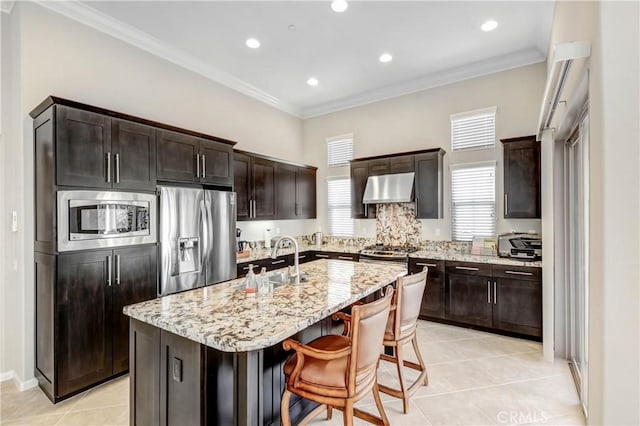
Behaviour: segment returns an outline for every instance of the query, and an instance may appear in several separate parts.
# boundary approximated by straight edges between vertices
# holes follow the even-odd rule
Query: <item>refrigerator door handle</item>
[[[209,235],[209,224],[207,210],[207,206],[206,195],[205,193],[205,198],[200,202],[201,216],[201,225],[202,229],[201,234],[202,247],[200,257],[201,272],[204,276],[204,285],[207,284],[206,280],[207,262],[209,255],[210,246]]]

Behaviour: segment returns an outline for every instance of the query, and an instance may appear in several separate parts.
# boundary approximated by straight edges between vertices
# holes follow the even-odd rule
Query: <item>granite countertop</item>
[[[276,289],[272,295],[247,298],[242,285],[244,278],[171,295],[125,307],[124,313],[133,318],[219,350],[227,352],[242,352],[256,350],[274,345],[328,316],[383,287],[406,273],[406,266],[386,263],[377,264],[335,260],[318,260],[300,265],[300,271],[309,275],[308,281],[297,285],[287,285]]]
[[[515,266],[536,267],[542,267],[542,261],[529,261],[506,258],[495,256],[489,256],[468,254],[456,252],[422,250],[410,253],[409,257],[414,258],[423,258],[437,260],[454,261],[469,262],[484,263]]]
[[[420,250],[410,254],[409,257],[416,258],[424,258],[436,260],[441,260],[471,262],[530,267],[542,267],[542,261],[527,261],[494,256],[474,255],[457,251],[435,250]],[[324,244],[320,247],[310,244],[300,244],[299,249],[300,253],[307,251],[333,252],[350,253],[358,253],[363,247],[351,245],[335,244]],[[251,256],[243,258],[237,257],[237,263],[243,263],[257,260],[270,258],[272,249],[256,249],[251,251]],[[278,251],[278,255],[294,254],[294,248],[285,248]]]

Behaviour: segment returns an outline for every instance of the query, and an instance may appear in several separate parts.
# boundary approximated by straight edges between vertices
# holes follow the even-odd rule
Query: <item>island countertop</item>
[[[123,312],[130,317],[224,352],[247,352],[272,346],[345,307],[361,299],[392,282],[398,277],[406,274],[406,266],[389,263],[361,263],[337,260],[318,260],[300,265],[300,272],[308,274],[308,281],[297,285],[287,285],[276,289],[272,295],[248,298],[240,285],[245,279],[239,279],[171,295],[125,307]]]

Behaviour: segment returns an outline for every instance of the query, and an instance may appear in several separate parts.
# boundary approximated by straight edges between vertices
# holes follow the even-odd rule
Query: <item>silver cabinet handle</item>
[[[505,216],[508,216],[508,195],[506,192],[504,195],[504,206]]]
[[[494,281],[493,286],[494,297],[493,301],[494,305],[497,304],[497,286],[496,281]]]
[[[119,158],[120,158],[118,153],[117,152],[114,156],[115,162],[115,183],[119,183],[120,181],[120,163]]]
[[[527,276],[531,276],[534,274],[530,272],[528,272],[512,271],[508,270],[504,272],[506,273],[504,274],[518,275]]]
[[[338,256],[338,259],[345,260],[353,260],[353,257],[343,256]]]
[[[256,202],[257,201],[253,200],[253,218],[256,218],[257,216],[257,211]]]
[[[121,284],[120,273],[120,255],[116,255],[116,274],[115,281],[116,279],[116,284],[119,285]]]
[[[106,182],[109,183],[111,182],[111,152],[107,152],[106,157],[107,166],[106,175]]]
[[[285,260],[283,259],[280,260],[272,261],[271,264],[274,265],[280,264],[285,262]]]
[[[199,179],[200,175],[200,155],[198,152],[196,155],[196,165],[197,169],[196,171],[196,175]]]
[[[242,270],[249,270],[249,266],[245,266],[247,267],[243,267]]]
[[[490,304],[491,304],[491,290],[490,285],[491,287],[490,281],[487,281],[487,303]]]
[[[316,257],[323,258],[329,258],[329,256],[328,255],[316,254]]]
[[[416,265],[418,266],[435,267],[433,268],[437,267],[437,265],[432,263],[426,263],[416,262]]]
[[[205,154],[203,154],[201,155],[202,165],[202,178],[206,178],[206,165]]]
[[[111,255],[110,255],[108,256],[107,257],[107,282],[108,286],[111,286],[111,271],[112,267],[111,260]]]
[[[364,215],[366,219],[368,216],[368,204],[366,204],[364,205],[365,209],[363,210],[365,210]]]
[[[299,255],[298,258],[301,259],[306,258],[306,255]]]
[[[480,269],[476,267],[474,267],[456,266],[455,268],[459,270],[477,271]]]

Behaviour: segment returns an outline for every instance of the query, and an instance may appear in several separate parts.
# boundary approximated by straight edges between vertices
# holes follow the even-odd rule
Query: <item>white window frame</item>
[[[474,236],[489,237],[495,237],[497,224],[496,207],[496,191],[497,182],[496,178],[497,168],[497,161],[484,161],[486,162],[462,163],[454,164],[450,165],[451,199],[451,239],[454,241],[472,241]],[[493,191],[492,214],[492,229],[491,234],[483,235],[477,235],[473,234],[468,238],[460,238],[460,236],[455,234],[455,224],[456,204],[454,200],[454,180],[453,175],[455,171],[465,169],[480,168],[483,167],[493,167]],[[476,205],[481,205],[487,203],[478,201]]]
[[[330,168],[349,166],[349,161],[353,159],[354,143],[354,139],[352,133],[345,134],[326,138],[327,160],[327,166]],[[347,161],[335,164],[330,164],[329,159],[330,161],[329,154],[329,146],[330,144],[342,141],[346,141],[351,140],[351,157]]]
[[[450,145],[453,152],[458,152],[494,148],[496,144],[496,118],[497,106],[479,109],[453,114],[450,115]],[[471,119],[485,115],[491,115],[493,122],[493,130],[491,139],[491,143],[485,143],[477,145],[473,145],[460,147],[455,147],[454,132],[454,128],[457,122],[462,120]]]
[[[351,140],[351,154],[353,159],[354,137],[353,133],[349,133],[326,138],[327,168],[327,229],[328,235],[346,237],[353,237],[355,234],[355,223],[351,216],[350,181],[350,165],[349,161],[334,165],[329,165],[329,152],[328,145],[333,142],[347,140]],[[350,184],[348,192],[349,198],[348,206],[344,204],[332,206],[329,202],[329,187],[331,181],[343,179]],[[348,208],[349,213],[348,218],[349,223],[345,224],[348,232],[335,233],[335,229],[332,225],[332,208]]]
[[[346,176],[339,177],[331,177],[327,178],[327,216],[328,234],[332,236],[347,237],[354,237],[355,226],[354,221],[351,217],[351,204],[350,181],[350,177]],[[331,204],[329,200],[330,198],[330,189],[331,183],[337,181],[344,181],[347,186],[347,199],[344,203],[336,204]],[[345,210],[349,213],[341,219],[346,221],[337,225],[332,222],[332,210]]]

